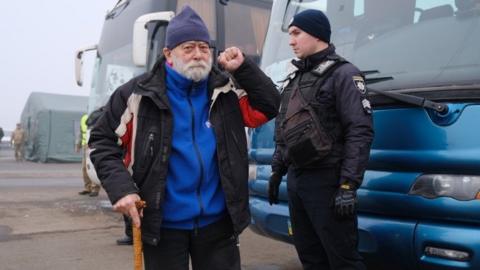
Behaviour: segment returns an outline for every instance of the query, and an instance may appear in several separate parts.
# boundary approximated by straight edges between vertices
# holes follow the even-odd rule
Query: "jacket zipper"
[[[142,164],[142,168],[146,166],[147,157],[150,156],[151,160],[153,158],[154,154],[154,144],[155,134],[153,133],[149,133],[146,146],[144,150],[144,156]]]
[[[200,180],[196,190],[197,198],[199,205],[200,209],[200,213],[199,216],[203,215],[204,209],[203,202],[202,202],[200,190],[203,182],[204,172],[204,164],[200,151],[196,142],[195,129],[195,113],[193,105],[189,94],[188,98],[188,102],[191,110],[192,130],[192,138],[194,149],[200,164]],[[198,216],[195,220],[194,228],[195,234],[198,232],[199,223],[199,219]]]
[[[154,151],[153,153],[154,149],[153,150],[154,142],[154,135],[155,134],[151,133],[149,135],[149,149],[150,157],[152,158],[154,154]]]

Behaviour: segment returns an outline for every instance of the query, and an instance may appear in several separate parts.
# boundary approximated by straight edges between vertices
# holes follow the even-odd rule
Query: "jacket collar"
[[[330,55],[335,53],[335,47],[332,43],[327,48],[321,51],[311,55],[301,60],[292,60],[292,64],[296,67],[297,67],[300,72],[304,72],[309,71],[316,67],[317,66],[322,62]]]
[[[198,82],[194,82],[194,81],[185,77],[181,74],[175,70],[169,65],[165,62],[166,78],[166,83],[168,91],[172,91],[183,96],[193,95],[193,96],[201,94],[201,95],[205,94],[206,89],[207,85],[207,78]]]
[[[165,62],[166,60],[164,56],[161,56],[157,61],[151,71],[147,73],[139,80],[138,85],[138,93],[141,95],[147,96],[153,99],[156,104],[162,109],[166,109],[170,107],[166,93],[166,77]],[[213,65],[207,81],[207,86],[209,98],[211,97],[214,89],[224,86],[229,83],[230,77],[226,73],[222,71],[215,65]],[[159,104],[160,101],[163,104]]]

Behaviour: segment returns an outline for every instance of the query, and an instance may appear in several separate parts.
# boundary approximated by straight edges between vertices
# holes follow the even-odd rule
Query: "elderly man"
[[[219,57],[218,61],[229,74],[222,72],[212,64],[209,33],[204,23],[197,13],[187,6],[170,22],[166,32],[166,47],[163,51],[164,55],[156,64],[150,72],[133,79],[115,91],[107,104],[104,114],[93,128],[89,142],[93,150],[90,156],[103,186],[116,210],[131,217],[134,226],[142,228],[145,269],[188,269],[191,257],[193,270],[209,269],[240,269],[240,259],[238,247],[238,235],[248,226],[250,219],[248,205],[248,162],[245,126],[256,127],[275,117],[280,99],[274,84],[251,60],[245,58],[238,48],[228,48]],[[148,207],[139,213],[134,205],[137,200],[145,200]]]

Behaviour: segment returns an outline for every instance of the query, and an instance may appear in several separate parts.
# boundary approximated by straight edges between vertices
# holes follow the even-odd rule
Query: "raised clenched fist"
[[[243,54],[239,48],[235,47],[229,47],[223,52],[219,55],[218,59],[218,63],[227,71],[231,73],[238,69],[243,62],[244,58]]]

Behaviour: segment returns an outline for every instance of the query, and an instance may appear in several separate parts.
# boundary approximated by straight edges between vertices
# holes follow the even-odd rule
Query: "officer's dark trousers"
[[[161,237],[158,246],[144,244],[144,258],[146,270],[189,270],[189,259],[191,256],[193,270],[240,270],[240,257],[237,239],[233,236],[233,227],[229,217],[199,229],[197,231],[191,230],[161,229]]]
[[[342,220],[335,217],[333,211],[333,198],[338,187],[339,177],[339,169],[321,169],[297,170],[290,169],[288,173],[288,185],[289,207],[295,247],[304,270],[332,269],[337,270],[366,269],[357,250],[358,239],[357,218],[344,219]]]

